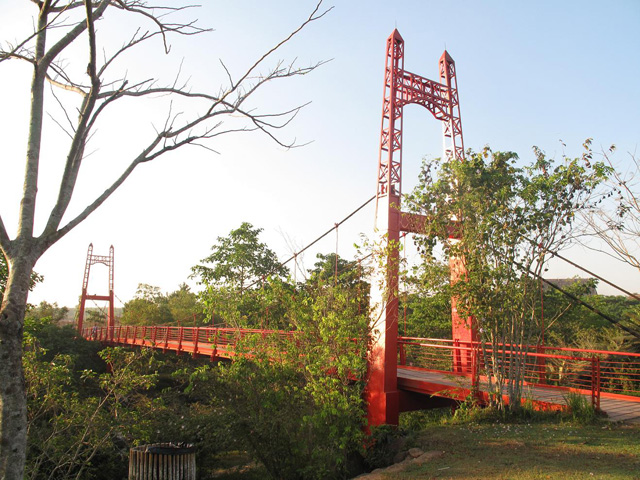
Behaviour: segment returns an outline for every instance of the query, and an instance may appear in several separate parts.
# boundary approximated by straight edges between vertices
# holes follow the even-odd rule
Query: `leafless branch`
[[[97,75],[97,69],[96,65],[97,57],[94,22],[95,15],[90,0],[85,0],[86,26],[88,32],[89,46],[89,61],[87,72],[91,82],[91,88],[89,92],[84,98],[79,121],[73,137],[59,191],[57,202],[52,210],[45,228],[45,234],[55,231],[59,225],[72,197],[86,143],[87,127],[100,90],[100,81]],[[107,7],[103,4],[98,6],[98,9]]]
[[[82,221],[111,195],[139,164],[149,162],[162,155],[188,145],[192,145],[219,153],[202,141],[235,132],[261,131],[284,149],[296,146],[295,142],[283,142],[273,131],[286,127],[306,104],[277,113],[262,114],[243,108],[243,104],[264,85],[274,80],[307,74],[325,62],[321,62],[305,67],[296,67],[294,62],[284,67],[281,61],[265,75],[253,76],[254,72],[271,55],[302,30],[308,24],[323,17],[331,8],[319,13],[323,1],[318,2],[312,12],[297,28],[258,59],[235,82],[224,64],[230,87],[220,89],[219,95],[188,91],[187,83],[179,84],[182,68],[181,64],[172,85],[159,88],[153,78],[131,84],[125,79],[107,82],[101,79],[112,64],[125,52],[142,43],[157,36],[162,36],[165,52],[169,51],[167,34],[192,35],[210,30],[197,27],[194,22],[170,23],[165,21],[166,15],[193,7],[159,7],[163,14],[152,13],[152,8],[136,1],[118,0],[69,2],[64,8],[55,3],[49,6],[49,11],[59,13],[84,5],[85,21],[74,24],[42,57],[41,63],[55,72],[55,76],[47,75],[46,80],[54,87],[77,93],[82,96],[82,103],[75,127],[63,107],[67,121],[71,126],[72,134],[55,120],[72,139],[57,201],[39,241],[49,246]],[[179,121],[182,114],[172,115],[170,110],[163,127],[157,131],[155,137],[129,165],[115,182],[100,195],[78,215],[60,229],[61,221],[72,197],[87,141],[101,114],[117,100],[126,97],[142,97],[159,95],[176,96],[192,100],[210,102],[205,113]],[[94,23],[109,6],[138,14],[154,23],[156,30],[143,32],[139,29],[98,67]],[[55,63],[56,57],[86,29],[88,33],[90,58],[87,73],[92,85],[83,85],[71,79],[66,73],[64,66]],[[241,127],[222,129],[222,120],[210,125],[212,119],[227,116],[236,112],[250,124]]]
[[[197,5],[189,5],[181,7],[148,7],[138,2],[134,2],[122,0],[114,0],[114,5],[124,10],[140,14],[156,24],[158,28],[157,34],[162,35],[165,53],[169,54],[170,50],[166,35],[168,33],[176,33],[182,35],[195,35],[209,31],[211,29],[204,29],[197,26],[195,21],[187,23],[165,23],[160,20],[164,15],[158,15],[151,12],[154,10],[163,10],[172,13],[193,8]]]
[[[73,140],[73,132],[75,132],[75,128],[71,119],[68,114],[65,106],[56,94],[55,89],[52,88],[51,91],[52,95],[58,104],[64,115],[69,125],[70,131],[69,131],[64,127],[51,115],[49,115],[52,120],[59,125],[64,132]]]
[[[640,194],[637,190],[640,179],[640,161],[634,153],[630,153],[632,164],[632,170],[623,174],[613,163],[610,157],[614,150],[613,146],[607,151],[603,151],[602,155],[611,169],[611,176],[606,186],[607,190],[603,195],[603,199],[610,199],[601,203],[601,207],[597,210],[593,209],[583,212],[582,218],[586,226],[586,231],[580,236],[580,244],[593,251],[598,251],[640,270]],[[594,247],[589,240],[594,236],[600,239],[608,247],[608,251],[602,248]]]
[[[28,53],[31,51],[26,48],[27,44],[41,33],[53,27],[59,18],[59,15],[55,15],[53,19],[47,22],[40,28],[35,28],[33,32],[20,42],[18,43],[8,51],[4,51],[0,50],[0,62],[10,58],[16,58],[28,61],[29,62],[34,63],[34,59],[29,57]],[[42,1],[32,1],[40,8],[42,5]],[[25,52],[24,55],[19,52]]]
[[[11,241],[6,229],[1,214],[0,217],[0,247],[4,252],[8,252],[10,250],[11,246]]]

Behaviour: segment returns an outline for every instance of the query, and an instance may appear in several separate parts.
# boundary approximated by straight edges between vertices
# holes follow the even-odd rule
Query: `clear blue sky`
[[[229,137],[211,145],[220,155],[193,147],[139,168],[126,185],[88,220],[47,252],[36,268],[46,279],[30,296],[32,304],[44,300],[74,307],[80,292],[87,245],[93,241],[96,254],[107,253],[110,243],[116,247],[116,295],[125,302],[133,296],[138,283],[148,283],[170,292],[188,278],[190,267],[206,256],[215,239],[246,221],[265,229],[263,238],[283,259],[291,254],[288,242],[299,247],[322,233],[374,193],[379,141],[385,40],[396,26],[405,40],[405,69],[437,80],[437,62],[445,46],[456,62],[465,147],[479,149],[488,144],[495,150],[513,150],[525,161],[531,159],[531,147],[535,144],[552,156],[579,156],[584,138],[593,137],[596,148],[617,144],[616,161],[623,165],[640,144],[640,32],[640,1],[519,1],[342,1],[325,4],[336,7],[324,18],[310,26],[265,64],[264,72],[279,59],[296,60],[302,65],[322,60],[332,60],[308,76],[273,86],[253,103],[258,109],[289,108],[308,101],[312,102],[284,132],[284,138],[313,143],[287,152],[259,134]],[[170,80],[182,58],[194,90],[216,89],[226,80],[218,59],[223,59],[233,75],[239,73],[267,48],[288,34],[316,4],[307,0],[206,2],[196,13],[202,25],[216,29],[209,34],[176,41],[170,57],[148,54],[131,60],[130,70],[143,76],[162,62],[159,72]],[[2,140],[0,210],[9,229],[14,232],[23,172],[29,71],[25,67],[0,65],[0,133]],[[113,129],[103,128],[94,143],[74,208],[79,209],[122,164],[149,127],[149,122],[133,125],[126,110],[113,117]],[[422,157],[442,154],[441,126],[425,110],[409,106],[404,115],[404,192],[414,185]],[[20,25],[30,26],[31,3],[0,0],[6,13],[0,20],[2,40],[18,38]],[[46,209],[55,196],[51,187],[62,157],[55,155],[58,130],[45,140],[51,149],[40,185],[39,207]],[[374,213],[369,208],[339,232],[340,254],[350,254],[360,232],[371,235]],[[590,268],[612,274],[629,288],[637,290],[637,272],[611,267],[611,261],[589,257]],[[106,273],[95,267],[89,289],[97,294],[106,288]],[[334,235],[318,248],[326,253],[335,249]],[[551,276],[574,275],[573,271],[552,269]],[[583,251],[572,249],[572,258],[585,258]],[[104,27],[105,39],[117,32]],[[312,267],[313,255],[306,256],[306,267]]]

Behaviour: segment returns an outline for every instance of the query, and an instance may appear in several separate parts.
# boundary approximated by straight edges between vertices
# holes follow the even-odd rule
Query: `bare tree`
[[[604,252],[616,259],[640,270],[640,161],[635,154],[630,154],[631,162],[630,168],[625,172],[615,167],[611,159],[611,155],[616,148],[613,146],[601,153],[610,168],[610,174],[606,187],[605,198],[598,207],[582,213],[586,224],[587,240],[582,243],[588,248],[596,249],[588,240],[590,236],[597,236],[610,248]]]
[[[307,74],[316,68],[321,62],[304,67],[278,61],[264,74],[266,60],[307,25],[325,15],[330,9],[322,11],[320,0],[311,13],[295,30],[261,56],[235,79],[226,67],[227,84],[211,91],[195,92],[178,76],[165,84],[158,78],[130,79],[121,73],[131,53],[137,51],[144,45],[157,43],[168,53],[172,36],[192,36],[208,32],[194,21],[181,20],[195,5],[172,6],[153,5],[143,0],[31,0],[37,12],[33,19],[33,29],[19,41],[0,43],[0,67],[10,61],[26,62],[32,69],[30,115],[23,190],[16,234],[12,239],[0,215],[0,248],[10,269],[0,311],[0,479],[23,479],[26,442],[26,407],[22,363],[22,333],[31,273],[36,263],[46,250],[89,216],[115,192],[138,166],[186,146],[198,146],[213,150],[213,139],[233,132],[257,130],[263,132],[279,145],[286,147],[295,146],[281,139],[278,131],[293,119],[301,107],[277,112],[259,113],[248,101],[271,82]],[[165,118],[139,151],[131,153],[128,165],[112,183],[76,214],[68,209],[78,182],[80,170],[88,154],[87,145],[98,126],[105,123],[105,113],[122,101],[139,102],[143,99],[160,98],[169,105]],[[55,202],[40,233],[34,230],[40,166],[43,160],[42,143],[47,114],[68,134],[69,144]],[[111,51],[98,35],[96,24],[113,15],[126,15],[127,22],[136,22],[139,28]],[[55,117],[50,114],[52,104],[62,113]],[[76,100],[68,100],[73,93]]]

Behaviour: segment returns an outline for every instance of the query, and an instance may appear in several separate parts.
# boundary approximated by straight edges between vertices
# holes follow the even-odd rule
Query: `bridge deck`
[[[84,336],[113,345],[123,345],[145,347],[209,357],[213,361],[232,358],[241,353],[237,351],[235,345],[239,335],[269,335],[290,336],[292,332],[285,332],[249,330],[237,331],[230,329],[199,327],[194,328],[161,326],[157,327],[124,327],[115,327],[110,333],[105,328],[94,331],[85,328]],[[471,382],[468,376],[413,366],[404,366],[398,365],[398,389],[425,395],[463,400],[468,396],[471,390]],[[623,421],[640,423],[640,396],[612,394],[602,391],[600,395],[600,407],[612,421]],[[567,403],[565,396],[570,391],[582,393],[591,404],[591,390],[578,390],[583,387],[579,385],[574,389],[536,385],[526,385],[525,397],[529,398],[540,408],[555,409]],[[629,378],[634,379],[640,377],[640,362],[628,363]],[[487,385],[480,382],[480,394],[486,399],[488,390]],[[566,360],[571,358],[566,356],[557,357]],[[421,343],[420,347],[434,346]],[[451,359],[447,359],[444,364],[451,364]],[[537,355],[541,357],[551,357],[551,355]],[[584,362],[584,357],[576,360]],[[609,354],[615,352],[598,352]],[[640,355],[624,353],[626,355]]]
[[[471,383],[469,378],[465,376],[414,368],[398,367],[398,388],[430,395],[441,396],[463,400],[470,393]],[[621,398],[605,393],[601,393],[600,409],[607,414],[609,421],[623,421],[633,423],[640,423],[640,397],[631,397]],[[550,406],[566,405],[566,395],[569,390],[557,387],[525,386],[525,396],[540,404],[546,404]],[[587,400],[591,402],[590,393],[583,393]],[[483,386],[481,381],[481,390],[487,391]]]

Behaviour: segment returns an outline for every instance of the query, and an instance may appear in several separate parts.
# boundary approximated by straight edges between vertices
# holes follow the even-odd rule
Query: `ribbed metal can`
[[[191,445],[167,443],[157,443],[130,448],[129,469],[128,480],[196,480],[196,467],[195,448]]]

